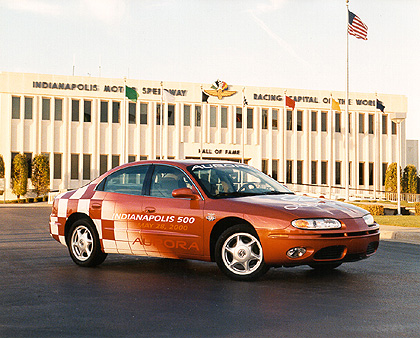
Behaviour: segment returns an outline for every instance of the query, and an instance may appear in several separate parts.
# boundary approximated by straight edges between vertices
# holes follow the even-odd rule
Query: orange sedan
[[[226,275],[235,280],[252,280],[261,276],[271,267],[308,265],[316,269],[333,269],[345,262],[361,260],[375,253],[379,244],[379,227],[368,212],[350,204],[296,195],[284,186],[251,166],[227,161],[206,161],[185,160],[181,161],[143,161],[126,164],[113,169],[81,188],[61,194],[54,199],[50,221],[50,232],[53,238],[67,246],[71,257],[75,263],[81,266],[94,266],[103,262],[108,253],[117,253],[146,256],[214,261]]]

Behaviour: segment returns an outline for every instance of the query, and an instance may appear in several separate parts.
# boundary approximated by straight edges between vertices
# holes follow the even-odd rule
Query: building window
[[[156,125],[160,125],[161,124],[161,106],[162,105],[158,104],[156,106]],[[163,108],[162,110],[164,110],[164,106],[163,104]]]
[[[12,97],[12,119],[20,119],[20,97]]]
[[[100,163],[99,174],[101,175],[108,171],[108,155],[102,155],[101,153],[100,158]]]
[[[292,183],[293,175],[293,161],[291,160],[287,160],[286,163],[286,183]]]
[[[53,178],[56,179],[62,179],[62,154],[60,153],[54,153],[54,167]]]
[[[326,161],[322,161],[321,164],[321,184],[327,185],[325,184],[327,184],[328,166],[328,162]]]
[[[268,174],[268,160],[266,159],[262,159],[262,172],[266,174]]]
[[[116,101],[113,101],[112,104],[112,123],[120,123],[120,102]]]
[[[128,163],[135,162],[136,160],[136,155],[129,155],[128,158]]]
[[[278,179],[278,160],[272,160],[272,178],[276,180]]]
[[[167,122],[169,126],[174,126],[175,124],[175,105],[171,104],[168,104],[168,120]]]
[[[84,102],[84,122],[91,122],[92,114],[92,101],[86,100]]]
[[[351,123],[352,113],[349,113],[348,116],[348,133],[351,133]]]
[[[266,109],[262,109],[262,129],[268,129],[268,110]]]
[[[131,124],[136,124],[136,103],[132,102],[129,102],[128,117],[128,123]]]
[[[341,131],[341,113],[337,112],[335,114],[335,132],[340,133]]]
[[[364,114],[360,113],[359,114],[359,133],[362,133],[363,135],[364,131]]]
[[[273,109],[272,112],[272,129],[274,130],[278,130],[278,111],[277,109]]]
[[[242,128],[242,108],[238,107],[236,107],[236,128],[238,129]]]
[[[382,163],[382,186],[385,186],[386,174],[387,169],[388,165],[388,163]]]
[[[74,180],[78,180],[79,178],[79,154],[71,154],[71,179]]]
[[[50,120],[50,99],[48,98],[42,98],[42,120]]]
[[[229,108],[225,107],[221,107],[221,128],[227,128],[227,109]]]
[[[210,106],[210,127],[216,127],[217,125],[217,107],[215,106]]]
[[[373,114],[369,114],[368,117],[368,133],[370,134],[374,134],[374,116]]]
[[[28,177],[29,178],[33,177],[32,176],[32,153],[24,153],[24,154],[26,157],[27,161]]]
[[[297,131],[302,131],[303,129],[303,112],[299,110],[297,112]]]
[[[359,164],[359,185],[362,186],[364,185],[364,164],[365,163],[361,162]]]
[[[396,135],[397,133],[397,127],[395,122],[393,120],[391,124],[392,128],[391,127],[392,131],[392,135]]]
[[[72,99],[72,121],[74,122],[78,122],[79,120],[79,100],[76,100]]]
[[[105,123],[109,122],[108,121],[108,102],[106,101],[101,101],[100,106],[100,122]]]
[[[352,169],[352,163],[350,160],[349,164],[349,168],[348,171],[349,169],[348,176],[348,184],[351,185]]]
[[[140,159],[140,161],[144,161],[148,159],[148,157],[146,156],[142,156],[141,154]]]
[[[321,112],[321,131],[323,132],[327,132],[327,112]]]
[[[112,168],[114,168],[118,166],[119,166],[120,160],[119,155],[112,155]]]
[[[302,181],[303,173],[303,161],[299,160],[297,162],[297,184],[302,184],[303,180]]]
[[[247,128],[249,129],[253,129],[253,109],[251,108],[247,108]]]
[[[24,118],[27,119],[32,119],[33,111],[33,98],[31,98],[25,97]]]
[[[146,103],[140,103],[140,124],[147,125],[147,118],[148,104]]]
[[[184,126],[190,126],[191,124],[190,120],[191,118],[191,106],[187,105],[184,105]]]
[[[293,124],[293,114],[292,116],[293,112],[291,110],[287,110],[286,123],[286,130],[292,130]]]
[[[195,125],[196,127],[200,127],[201,125],[201,106],[195,106]]]
[[[338,162],[338,160],[335,164],[335,185],[341,185],[341,162]]]
[[[54,119],[57,121],[62,121],[62,113],[63,99],[55,98],[54,103],[55,108],[54,109]]]
[[[382,115],[382,134],[387,134],[388,130],[387,129],[387,117],[386,115]]]
[[[91,155],[89,154],[83,154],[83,180],[90,180],[91,178],[90,172],[91,168]]]
[[[374,164],[373,162],[369,162],[369,186],[373,186],[374,184]]]
[[[311,114],[311,131],[317,131],[317,111],[312,111]]]
[[[311,161],[311,184],[316,185],[317,183],[317,161]]]

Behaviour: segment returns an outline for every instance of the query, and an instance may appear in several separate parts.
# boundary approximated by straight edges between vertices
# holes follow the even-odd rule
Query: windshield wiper
[[[228,197],[243,197],[248,196],[259,195],[262,193],[246,192],[241,192],[235,191],[237,192],[222,192],[214,196],[215,198]]]
[[[290,194],[294,194],[293,192],[289,192],[285,191],[286,192],[278,191],[271,191],[263,193],[265,195],[275,195]]]

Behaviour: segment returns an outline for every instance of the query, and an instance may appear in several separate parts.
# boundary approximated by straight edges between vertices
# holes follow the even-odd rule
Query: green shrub
[[[361,205],[357,205],[360,207],[366,210],[375,216],[379,216],[384,215],[384,209],[383,205],[369,204],[365,204]]]
[[[385,180],[385,191],[390,192],[397,192],[397,164],[393,161],[388,167],[386,171]],[[401,177],[401,182],[402,180],[402,174]],[[401,172],[401,167],[400,169],[400,174]]]
[[[37,195],[38,196],[46,194],[49,190],[50,178],[50,169],[49,160],[47,156],[42,154],[39,154],[34,157],[33,161],[32,170],[32,176],[31,178],[32,184]]]
[[[28,169],[28,164],[27,159],[25,155],[19,153],[14,157],[13,161],[12,180],[11,179],[12,187],[12,192],[19,198],[27,193]]]
[[[5,176],[5,170],[4,161],[2,155],[0,155],[0,178],[4,178]]]
[[[402,191],[404,193],[410,193],[414,194],[417,193],[417,171],[415,166],[413,165],[407,165],[404,170],[401,183]]]
[[[416,216],[420,216],[420,202],[416,202],[415,205],[415,214]]]

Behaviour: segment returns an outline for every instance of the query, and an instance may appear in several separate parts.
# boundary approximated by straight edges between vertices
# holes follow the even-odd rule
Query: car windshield
[[[293,194],[290,190],[275,180],[256,169],[247,165],[234,163],[208,163],[195,165],[188,167],[189,172],[192,174],[209,197],[214,198],[227,198],[260,195]]]

